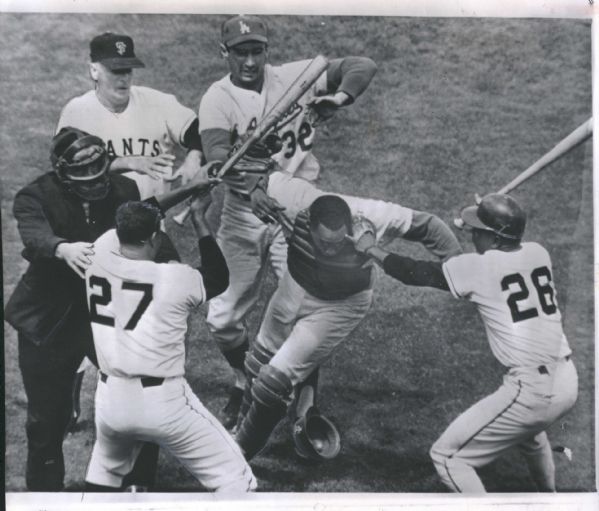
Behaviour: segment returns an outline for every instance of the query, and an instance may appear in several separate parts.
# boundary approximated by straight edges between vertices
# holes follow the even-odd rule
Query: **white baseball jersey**
[[[108,154],[116,156],[156,156],[162,153],[171,153],[175,144],[181,144],[185,132],[195,117],[194,111],[180,104],[174,96],[143,86],[132,86],[130,90],[130,99],[126,109],[121,113],[111,112],[100,102],[94,90],[72,99],[64,107],[57,125],[57,133],[62,127],[71,126],[77,128],[99,137],[106,142]],[[168,189],[162,180],[154,180],[147,176],[134,172],[129,172],[124,174],[135,180],[140,191],[141,199],[164,193]]]
[[[114,229],[102,235],[94,244],[95,254],[86,272],[87,294],[94,340],[100,368],[105,374],[124,377],[146,376],[163,377],[183,376],[185,357],[184,338],[187,328],[188,311],[205,301],[205,290],[200,272],[185,264],[173,263],[158,264],[152,261],[132,260],[120,255],[117,235]]]
[[[261,93],[234,86],[229,75],[212,84],[201,100],[199,114],[201,130],[222,129],[229,131],[236,130],[240,136],[255,128],[297,77],[309,64],[311,60],[303,60],[278,66],[266,65],[264,83]],[[314,129],[309,117],[306,103],[316,95],[326,92],[327,81],[325,71],[307,93],[303,95],[276,128],[276,132],[282,139],[284,145],[283,150],[272,156],[287,173],[313,181],[317,178],[320,170],[320,165],[312,153],[312,143],[314,135]]]
[[[375,227],[378,241],[401,236],[407,232],[411,226],[413,215],[413,210],[396,204],[379,200],[333,193],[343,199],[349,206],[353,216],[363,216],[372,222]],[[301,210],[310,206],[318,197],[332,194],[319,189],[314,184],[301,178],[295,177],[283,172],[274,172],[269,177],[267,194],[285,207],[285,213],[292,221]]]
[[[552,268],[549,255],[543,247],[533,242],[522,243],[521,249],[510,252],[490,250],[481,255],[473,253],[458,255],[444,263],[443,270],[451,291],[455,297],[468,299],[476,304],[483,319],[491,349],[498,360],[506,367],[533,367],[553,363],[571,353],[568,343],[563,331],[552,274]]]

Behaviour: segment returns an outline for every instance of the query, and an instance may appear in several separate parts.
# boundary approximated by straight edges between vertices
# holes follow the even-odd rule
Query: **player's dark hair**
[[[140,244],[146,241],[155,233],[160,229],[161,213],[159,209],[151,203],[139,201],[128,201],[118,207],[116,214],[116,231],[120,242],[124,244]]]
[[[511,251],[517,248],[521,245],[521,239],[506,238],[506,237],[499,235],[501,234],[496,234],[496,238],[497,248],[499,250]]]
[[[339,230],[344,224],[351,235],[351,230],[352,220],[351,211],[347,203],[341,198],[335,195],[324,195],[317,198],[311,205],[309,209],[310,220],[311,226],[322,225],[331,230]]]

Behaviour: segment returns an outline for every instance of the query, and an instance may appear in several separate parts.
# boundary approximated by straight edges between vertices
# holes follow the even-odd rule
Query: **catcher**
[[[230,267],[230,285],[224,293],[210,302],[207,317],[208,328],[235,375],[235,386],[221,416],[227,427],[235,424],[245,380],[243,370],[245,357],[249,344],[246,320],[258,299],[264,273],[270,265],[278,280],[285,271],[286,243],[279,226],[271,220],[280,207],[262,188],[248,183],[239,186],[226,180],[224,203],[217,238]],[[271,39],[265,19],[254,16],[239,15],[225,20],[221,27],[220,55],[226,62],[228,73],[211,85],[201,99],[198,116],[203,149],[207,161],[226,161],[237,136],[244,137],[251,133],[289,87],[309,61],[303,60],[277,65],[268,64]],[[370,58],[355,56],[331,60],[325,73],[296,104],[294,111],[277,125],[276,130],[282,141],[282,148],[272,157],[288,174],[316,181],[321,168],[312,150],[316,124],[340,109],[350,105],[366,90],[378,68]]]
[[[375,276],[374,266],[365,255],[357,252],[348,236],[370,237],[374,240],[389,239],[400,236],[407,240],[420,242],[433,254],[443,260],[461,252],[459,243],[447,225],[434,215],[378,200],[324,193],[309,182],[282,172],[274,172],[268,179],[267,194],[284,206],[286,215],[278,215],[287,235],[289,245],[286,270],[269,304],[255,341],[246,358],[245,368],[248,379],[236,439],[249,460],[264,448],[273,429],[284,416],[294,396],[294,387],[305,380],[325,361],[330,357],[337,346],[356,328],[371,306]],[[332,423],[320,414],[312,401],[310,388],[296,396],[296,408],[302,410],[294,425],[295,450],[302,456],[320,460],[335,457],[340,449],[339,436]]]

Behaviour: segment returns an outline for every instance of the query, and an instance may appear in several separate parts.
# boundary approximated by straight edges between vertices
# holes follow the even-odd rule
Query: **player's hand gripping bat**
[[[272,132],[276,131],[276,127],[289,116],[293,115],[297,107],[297,102],[312,86],[327,68],[329,62],[323,55],[317,55],[297,77],[277,101],[255,129],[245,141],[229,158],[218,171],[216,178],[222,178],[241,159],[252,144],[263,139]],[[181,226],[189,214],[188,207],[172,219]]]
[[[592,118],[590,118],[555,145],[550,151],[545,154],[524,171],[496,193],[504,194],[508,193],[540,171],[564,155],[584,141],[592,134]],[[460,218],[454,218],[454,225],[461,230],[464,226],[464,221]],[[476,204],[480,203],[480,196],[476,195]]]

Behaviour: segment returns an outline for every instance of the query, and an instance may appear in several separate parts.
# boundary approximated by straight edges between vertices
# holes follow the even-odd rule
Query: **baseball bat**
[[[328,60],[323,55],[317,55],[301,72],[284,93],[282,94],[269,111],[262,119],[256,128],[239,148],[226,161],[220,169],[216,177],[219,178],[225,175],[244,155],[252,144],[262,139],[272,131],[276,126],[288,113],[293,114],[293,109],[297,102],[310,88],[328,67]],[[190,208],[188,207],[173,217],[175,223],[182,225],[190,212]]]
[[[591,136],[593,131],[592,122],[592,117],[587,120],[568,135],[560,141],[550,150],[496,193],[504,194],[508,193],[561,157],[577,146]],[[461,218],[455,218],[454,225],[459,228],[463,228],[464,224]]]

